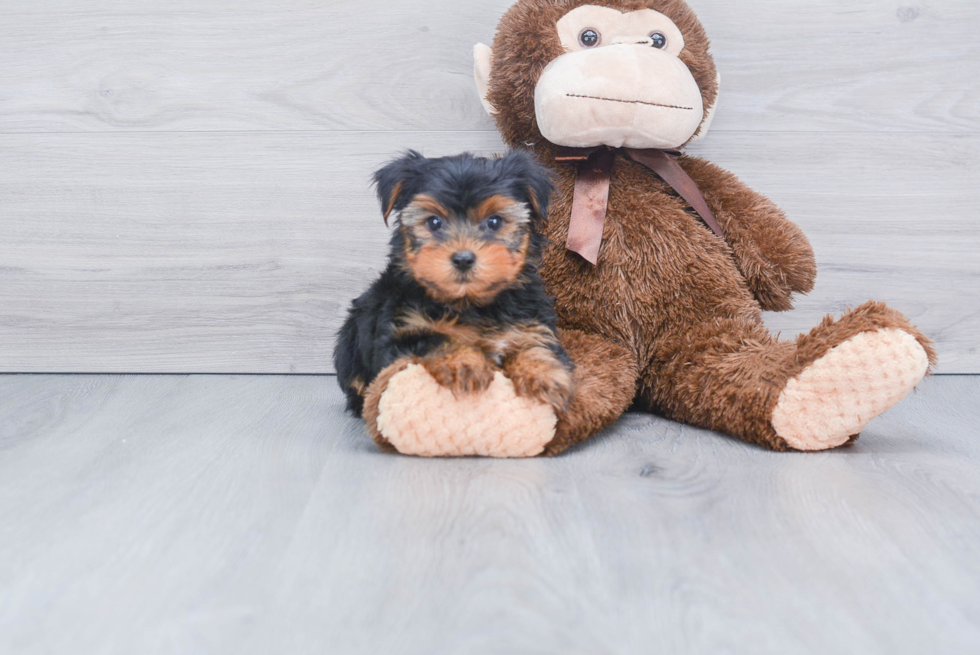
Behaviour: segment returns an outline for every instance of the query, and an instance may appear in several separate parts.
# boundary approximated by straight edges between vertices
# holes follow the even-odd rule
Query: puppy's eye
[[[503,226],[503,219],[500,217],[495,215],[488,218],[485,223],[486,226],[490,231],[495,232],[499,231]]]
[[[659,32],[653,32],[648,36],[651,38],[653,47],[658,49],[662,49],[666,47],[667,43],[667,38],[663,33]]]
[[[580,33],[579,41],[585,48],[592,48],[598,45],[601,37],[597,30],[591,28],[587,28]]]
[[[432,232],[436,232],[440,230],[443,226],[443,220],[440,218],[432,216],[434,217],[429,217],[426,221],[426,227]]]

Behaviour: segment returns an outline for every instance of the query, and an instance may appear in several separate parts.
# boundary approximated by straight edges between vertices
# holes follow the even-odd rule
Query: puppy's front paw
[[[441,385],[449,389],[457,396],[462,395],[479,393],[487,390],[493,381],[495,370],[483,353],[471,348],[461,348],[424,361],[425,367],[433,378]]]
[[[535,399],[550,405],[558,412],[566,410],[571,401],[573,393],[573,375],[550,350],[543,348],[533,348],[520,353],[505,365],[505,373],[512,382],[518,395]]]

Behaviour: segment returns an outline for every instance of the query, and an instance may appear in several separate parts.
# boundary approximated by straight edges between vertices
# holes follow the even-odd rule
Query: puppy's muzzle
[[[476,254],[469,250],[464,250],[452,254],[451,261],[455,269],[461,273],[467,273],[475,266],[477,259]]]

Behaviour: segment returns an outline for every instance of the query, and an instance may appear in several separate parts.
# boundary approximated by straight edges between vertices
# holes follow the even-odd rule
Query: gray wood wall
[[[333,335],[349,302],[382,267],[387,236],[368,184],[371,171],[409,146],[433,155],[501,150],[492,122],[484,114],[471,82],[471,47],[489,41],[509,0],[335,0],[313,1],[0,0],[0,371],[329,373]],[[821,267],[816,290],[790,314],[770,316],[772,328],[789,334],[810,328],[823,315],[874,298],[889,302],[912,317],[940,345],[943,373],[980,373],[980,236],[980,3],[973,0],[939,0],[909,6],[912,0],[691,0],[710,32],[723,80],[723,98],[713,133],[693,150],[732,170],[780,203],[810,235]]]

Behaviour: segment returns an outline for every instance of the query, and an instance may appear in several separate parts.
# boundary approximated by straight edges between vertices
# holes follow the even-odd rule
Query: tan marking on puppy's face
[[[531,213],[528,207],[515,199],[502,195],[493,195],[468,213],[470,218],[476,226],[484,231],[488,237],[500,242],[513,249],[519,248],[522,244],[522,239],[530,230]],[[488,222],[492,218],[500,219],[500,226],[496,229],[490,229]]]
[[[401,213],[401,219],[404,224],[414,224],[421,220],[433,215],[444,219],[448,218],[451,212],[435,199],[427,195],[417,195]]]
[[[424,287],[432,298],[440,302],[451,303],[465,301],[480,305],[489,304],[502,291],[514,285],[525,267],[530,244],[530,209],[519,201],[504,195],[493,195],[467,211],[465,216],[455,216],[430,196],[418,196],[401,212],[400,221],[406,236],[404,258],[407,271]],[[470,252],[475,258],[471,268],[463,271],[453,264],[454,255]]]
[[[521,203],[514,199],[507,196],[498,194],[489,197],[483,201],[468,213],[472,220],[479,222],[489,217],[494,214],[504,215],[512,219],[516,222],[524,222],[529,219],[527,208]]]
[[[502,243],[481,243],[475,251],[477,258],[477,264],[474,271],[473,281],[468,287],[465,293],[466,297],[478,305],[490,304],[501,291],[514,285],[525,265],[530,240],[528,234],[524,233],[521,244],[516,251]]]
[[[440,302],[449,303],[465,300],[481,306],[490,304],[499,293],[515,284],[524,268],[530,240],[526,233],[516,251],[503,244],[472,240],[454,240],[443,243],[426,243],[417,250],[405,252],[405,259],[412,275],[426,290],[432,298]],[[474,253],[477,261],[469,272],[462,273],[453,266],[452,258],[455,253],[466,250]]]

